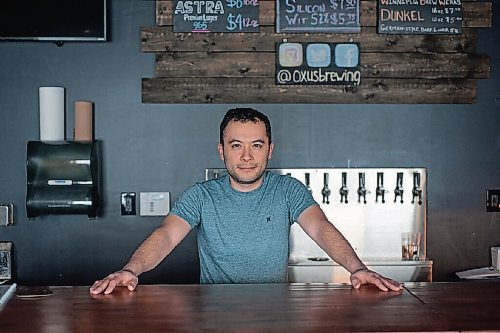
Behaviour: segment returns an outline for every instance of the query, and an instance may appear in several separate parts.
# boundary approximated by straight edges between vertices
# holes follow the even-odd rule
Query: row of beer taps
[[[381,198],[381,202],[385,204],[385,194],[389,192],[384,187],[384,172],[377,172],[377,186],[375,190],[375,202],[379,202],[379,197]],[[420,179],[420,173],[414,171],[413,176],[413,180],[412,199],[411,203],[415,203],[415,199],[418,198],[418,204],[422,205],[422,191]],[[361,203],[362,198],[365,205],[367,203],[366,196],[370,191],[365,186],[365,172],[359,172],[359,184],[357,189],[358,203]],[[403,185],[403,172],[397,172],[396,186],[394,190],[394,202],[397,202],[399,197],[400,204],[404,202],[403,197],[404,190]],[[349,189],[347,186],[347,172],[342,172],[342,184],[339,190],[340,198],[340,202],[347,204],[348,200]],[[324,173],[323,181],[324,185],[321,191],[324,204],[331,204],[329,199],[332,193],[331,189],[329,187],[329,173]],[[312,194],[312,190],[310,184],[310,174],[305,172],[305,185]]]

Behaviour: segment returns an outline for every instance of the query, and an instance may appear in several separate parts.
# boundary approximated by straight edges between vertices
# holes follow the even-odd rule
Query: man
[[[138,248],[123,269],[95,282],[90,289],[91,294],[111,293],[116,286],[124,286],[132,291],[137,287],[139,274],[154,268],[182,241],[192,228],[198,228],[198,243],[201,271],[200,283],[287,283],[287,269],[289,249],[289,231],[292,223],[297,222],[310,237],[335,261],[351,272],[351,283],[356,289],[365,284],[373,284],[383,291],[399,291],[403,287],[397,282],[386,278],[366,268],[347,241],[329,221],[304,185],[292,177],[279,175],[266,171],[267,161],[271,159],[274,147],[271,137],[271,126],[267,116],[251,108],[229,109],[220,125],[220,140],[218,152],[226,167],[228,175],[215,179],[195,184],[183,193],[163,222]]]

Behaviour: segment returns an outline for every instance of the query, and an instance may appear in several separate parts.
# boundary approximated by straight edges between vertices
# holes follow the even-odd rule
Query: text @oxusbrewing
[[[310,69],[298,68],[300,69],[280,69],[276,74],[276,84],[283,85],[306,85],[310,84],[333,85],[341,85],[345,84],[352,85],[359,85],[361,80],[361,74],[360,70],[350,70],[346,69],[342,72],[333,70],[326,70],[322,68]]]

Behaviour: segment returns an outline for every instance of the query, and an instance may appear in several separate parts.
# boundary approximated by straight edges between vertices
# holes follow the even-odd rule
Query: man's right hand
[[[118,271],[111,274],[101,280],[97,280],[90,288],[90,293],[95,295],[101,293],[108,294],[112,293],[116,286],[120,286],[127,287],[131,291],[135,290],[138,283],[138,277],[132,273],[128,271]]]

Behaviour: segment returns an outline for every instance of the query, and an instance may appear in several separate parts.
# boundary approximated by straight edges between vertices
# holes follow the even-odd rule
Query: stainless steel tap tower
[[[268,169],[273,172],[294,177],[306,185],[331,222],[341,231],[367,266],[380,273],[400,281],[432,281],[432,261],[427,259],[426,245],[427,219],[427,170],[423,168],[287,168],[285,169]],[[329,258],[327,254],[308,237],[298,224],[293,224],[290,231],[289,282],[327,282],[344,283],[349,282],[349,273],[343,268]],[[420,250],[415,260],[402,260],[401,235],[407,232],[417,232],[421,234]],[[206,169],[206,180],[225,174],[225,169]]]

